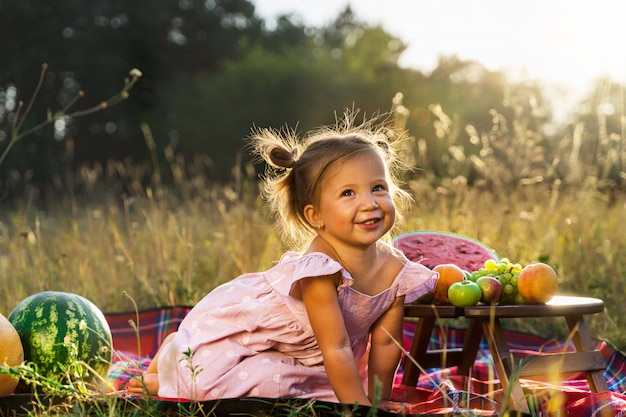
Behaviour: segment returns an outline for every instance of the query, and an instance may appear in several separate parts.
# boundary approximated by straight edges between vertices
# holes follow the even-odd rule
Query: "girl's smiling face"
[[[334,166],[326,172],[322,180],[318,206],[316,208],[311,205],[307,206],[312,212],[313,216],[310,221],[313,227],[321,226],[319,233],[330,241],[334,241],[353,246],[368,246],[374,243],[387,233],[393,226],[395,219],[395,208],[389,188],[386,169],[382,158],[375,154],[363,154]]]

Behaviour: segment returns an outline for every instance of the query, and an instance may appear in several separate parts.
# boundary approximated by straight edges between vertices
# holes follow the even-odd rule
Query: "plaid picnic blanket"
[[[470,377],[456,376],[454,367],[445,369],[428,369],[420,377],[416,387],[408,387],[401,384],[402,369],[398,373],[394,389],[395,399],[406,401],[414,405],[406,412],[410,414],[446,414],[466,412],[470,409],[473,414],[497,415],[506,399],[491,364],[491,357],[486,343],[483,339]],[[605,341],[596,341],[596,347],[602,354],[607,364],[604,374],[610,391],[603,393],[591,393],[584,373],[570,374],[562,382],[521,380],[523,388],[537,398],[542,399],[532,411],[537,414],[555,415],[559,411],[570,417],[583,417],[600,415],[604,417],[626,414],[626,355]],[[114,361],[109,373],[114,391],[122,388],[131,377],[146,369],[164,338],[176,329],[191,307],[185,306],[175,306],[141,311],[137,313],[122,313],[106,314],[113,335]],[[519,356],[575,349],[563,341],[549,340],[527,333],[508,331],[506,335],[512,353]],[[449,328],[437,328],[433,334],[429,343],[431,348],[454,348],[462,346],[465,334],[465,329]],[[405,321],[402,345],[408,350],[415,331],[415,322]]]

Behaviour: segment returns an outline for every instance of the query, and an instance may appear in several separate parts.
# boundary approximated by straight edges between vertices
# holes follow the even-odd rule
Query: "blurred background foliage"
[[[402,125],[415,139],[415,161],[433,181],[463,176],[470,186],[484,178],[484,172],[494,164],[509,167],[506,182],[560,180],[578,183],[593,174],[605,189],[621,189],[623,180],[622,86],[603,79],[565,123],[555,123],[552,105],[533,81],[509,82],[505,74],[487,71],[480,63],[460,60],[454,56],[441,57],[437,68],[429,74],[397,65],[406,44],[380,28],[358,20],[349,6],[325,27],[307,27],[296,16],[282,15],[271,28],[255,14],[254,4],[247,0],[90,0],[60,0],[53,2],[5,0],[0,5],[0,127],[0,152],[6,145],[21,102],[27,102],[36,84],[43,62],[48,65],[42,88],[23,128],[35,125],[50,112],[64,107],[81,91],[86,92],[75,107],[96,105],[116,91],[131,68],[139,68],[143,74],[127,102],[85,118],[67,118],[21,140],[11,151],[11,157],[0,166],[0,187],[3,205],[28,190],[43,205],[62,188],[81,186],[68,183],[68,174],[79,169],[106,170],[112,161],[159,163],[173,157],[192,158],[203,155],[202,169],[215,181],[230,179],[233,170],[245,166],[244,138],[252,126],[271,127],[289,126],[301,131],[334,121],[334,112],[356,107],[366,115],[388,112],[395,106],[402,110]],[[120,184],[120,191],[133,192],[129,184]],[[164,172],[160,180],[166,182],[172,173]],[[152,180],[146,169],[145,183]]]
[[[346,108],[360,109],[364,118],[389,111],[390,123],[407,131],[408,159],[417,169],[403,178],[416,203],[403,228],[446,230],[472,236],[495,248],[500,254],[522,263],[546,261],[558,268],[563,293],[586,294],[605,299],[608,313],[592,321],[593,331],[626,348],[623,307],[626,256],[624,235],[625,123],[623,86],[602,78],[566,117],[541,84],[531,80],[511,81],[506,73],[487,71],[480,63],[443,55],[432,72],[426,73],[397,64],[407,45],[378,26],[359,21],[348,6],[334,20],[321,27],[305,26],[297,16],[283,16],[270,26],[256,15],[254,6],[249,0],[59,0],[55,1],[3,0],[0,6],[0,155],[10,147],[9,156],[0,163],[0,310],[6,313],[24,296],[51,288],[82,293],[107,312],[129,309],[123,290],[141,307],[194,302],[214,286],[241,273],[268,267],[283,250],[259,204],[257,177],[246,152],[244,139],[253,126],[295,128],[299,133],[333,121]],[[83,117],[63,117],[10,145],[17,124],[24,133],[63,108],[90,109],[119,92],[133,67],[142,72],[126,101]],[[556,328],[550,323],[532,323],[530,328],[553,336]],[[26,111],[45,64],[42,83],[31,110]],[[437,42],[437,33],[422,42]]]

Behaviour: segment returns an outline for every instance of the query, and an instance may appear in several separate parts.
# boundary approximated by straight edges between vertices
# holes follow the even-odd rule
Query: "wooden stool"
[[[546,375],[555,372],[562,374],[585,371],[591,392],[609,391],[603,374],[606,364],[602,354],[595,349],[587,328],[583,315],[600,313],[604,311],[604,303],[600,299],[584,297],[556,296],[548,304],[526,305],[482,306],[465,307],[463,315],[469,320],[468,338],[473,341],[465,340],[470,346],[479,342],[484,334],[493,359],[495,368],[504,391],[510,390],[513,407],[524,412],[530,412],[522,388],[518,378]],[[524,358],[519,362],[511,354],[501,323],[502,318],[542,318],[545,317],[564,317],[576,350],[544,354]],[[516,377],[511,379],[514,372]]]
[[[609,390],[603,374],[606,364],[600,352],[594,349],[583,315],[604,312],[604,301],[595,298],[556,296],[546,305],[531,305],[475,306],[462,309],[449,305],[413,303],[405,306],[405,318],[419,318],[409,354],[423,368],[437,368],[457,366],[457,374],[469,376],[471,372],[482,337],[486,338],[503,390],[510,389],[513,406],[520,411],[529,412],[528,405],[518,378],[545,375],[555,368],[561,374],[584,371],[592,392],[600,392]],[[408,258],[431,268],[440,263],[453,263],[468,271],[478,270],[487,259],[499,259],[495,253],[479,241],[456,234],[436,231],[416,231],[405,233],[394,239],[394,246],[403,251]],[[525,358],[519,362],[512,358],[501,323],[502,318],[539,318],[544,317],[564,317],[577,351],[548,354]],[[452,349],[428,350],[429,341],[437,319],[461,318],[468,318],[468,328],[462,349]],[[416,386],[420,371],[410,358],[405,358],[403,365],[404,373],[402,383],[409,386]],[[511,377],[519,364],[520,368],[513,381]]]

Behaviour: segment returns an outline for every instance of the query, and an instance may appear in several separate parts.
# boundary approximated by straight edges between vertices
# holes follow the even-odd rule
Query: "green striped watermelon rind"
[[[64,383],[80,382],[87,384],[98,383],[98,379],[94,372],[103,378],[107,375],[112,356],[112,338],[110,328],[104,315],[97,306],[87,299],[77,294],[54,291],[44,291],[30,296],[21,301],[11,312],[8,318],[18,332],[23,345],[25,362],[34,364],[38,374],[46,378]]]

